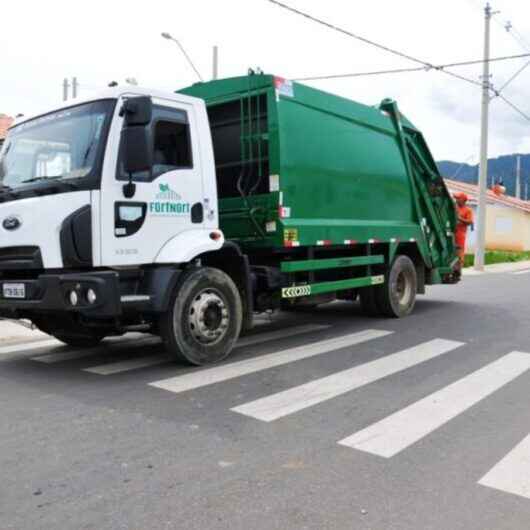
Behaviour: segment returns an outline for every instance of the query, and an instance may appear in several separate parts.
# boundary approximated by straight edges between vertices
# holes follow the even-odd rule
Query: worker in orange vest
[[[493,193],[498,196],[504,195],[506,192],[506,187],[505,187],[502,179],[500,179],[492,188]]]
[[[457,254],[460,261],[460,268],[463,268],[464,264],[465,250],[467,230],[469,226],[473,225],[473,212],[471,208],[467,206],[468,197],[464,192],[459,192],[453,196],[456,200],[457,208],[457,222],[455,234],[455,241],[457,249]]]

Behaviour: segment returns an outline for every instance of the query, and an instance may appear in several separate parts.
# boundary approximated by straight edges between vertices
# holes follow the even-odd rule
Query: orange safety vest
[[[468,225],[458,220],[456,227],[455,236],[455,241],[457,246],[464,248],[465,246]],[[458,217],[463,219],[469,222],[469,223],[473,223],[473,212],[471,208],[467,206],[458,206],[457,204]]]

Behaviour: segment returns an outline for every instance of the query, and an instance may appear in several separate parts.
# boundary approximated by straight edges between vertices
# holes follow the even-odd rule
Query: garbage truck
[[[79,347],[96,346],[104,337],[137,331],[161,335],[170,355],[196,365],[218,362],[229,354],[242,330],[250,329],[256,313],[323,304],[335,300],[359,301],[364,313],[378,317],[403,318],[413,310],[417,294],[424,294],[427,285],[456,283],[460,277],[454,239],[456,216],[453,202],[421,132],[399,111],[396,102],[387,99],[377,106],[368,106],[272,75],[258,74],[199,83],[172,93],[143,89],[136,86],[115,87],[90,98],[72,100],[37,116],[20,119],[11,127],[0,154],[0,318],[24,319],[65,343]]]

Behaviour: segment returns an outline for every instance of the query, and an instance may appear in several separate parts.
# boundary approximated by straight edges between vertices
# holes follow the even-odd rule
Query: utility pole
[[[67,78],[64,78],[63,83],[63,101],[67,101],[68,99],[69,87],[69,83]]]
[[[216,44],[213,48],[213,70],[212,79],[214,80],[218,79],[218,47]]]
[[[518,155],[517,158],[516,182],[516,198],[521,199],[521,155]]]
[[[72,98],[74,98],[74,100],[77,96],[78,90],[78,84],[77,77],[73,77],[72,80]]]
[[[477,233],[474,264],[475,270],[480,271],[484,270],[486,231],[487,186],[488,166],[488,147],[490,88],[490,29],[492,13],[491,6],[487,3],[485,9],[484,61],[483,66],[482,89],[481,128],[481,138],[480,157],[478,211],[477,218]]]

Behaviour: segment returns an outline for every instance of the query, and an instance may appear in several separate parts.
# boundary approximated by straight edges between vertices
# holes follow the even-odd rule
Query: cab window
[[[152,154],[152,170],[140,172],[133,175],[134,180],[148,182],[170,171],[193,168],[192,149],[189,123],[187,113],[183,111],[155,105],[153,109],[153,119],[150,131]],[[127,180],[129,176],[125,173],[120,153],[118,180]]]

